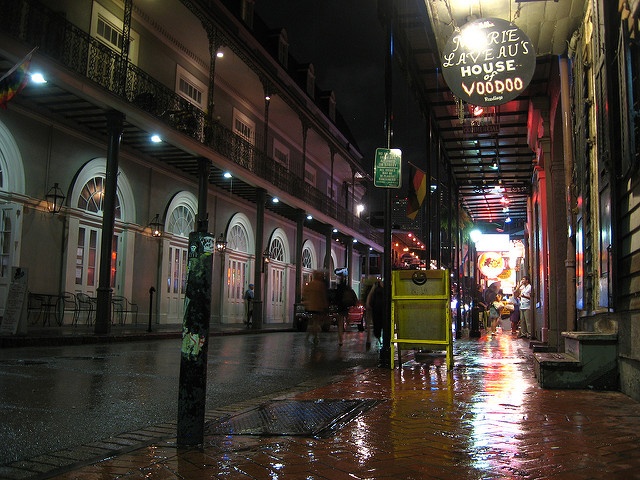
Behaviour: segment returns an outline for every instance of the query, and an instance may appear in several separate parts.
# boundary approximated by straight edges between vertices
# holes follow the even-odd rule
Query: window
[[[97,24],[97,37],[117,50],[122,50],[122,42],[123,36],[121,31],[111,24],[103,17],[99,14]]]
[[[11,261],[10,257],[11,249],[11,231],[12,229],[10,216],[6,215],[4,211],[0,210],[1,219],[0,220],[2,229],[0,232],[0,278],[7,278],[10,274]]]
[[[207,88],[204,83],[203,83],[198,80],[185,69],[178,65],[176,69],[176,92],[181,96],[197,107],[203,110],[206,110]]]
[[[270,259],[278,261],[283,262],[285,261],[284,246],[282,242],[279,238],[274,238],[271,243],[269,251],[270,255]]]
[[[273,149],[273,157],[276,161],[278,163],[287,168],[289,168],[289,149],[280,142],[274,138]]]
[[[334,199],[335,194],[335,190],[333,186],[333,182],[331,180],[327,180],[327,186],[326,193],[329,198]]]
[[[234,133],[240,136],[245,140],[252,145],[254,145],[255,139],[255,122],[251,121],[247,116],[238,111],[234,109],[233,127]]]
[[[191,232],[195,230],[195,213],[192,209],[185,205],[179,205],[171,212],[170,217],[167,223],[167,230],[168,232],[181,237],[188,237]]]
[[[101,236],[101,229],[87,225],[81,225],[78,229],[78,235],[75,260],[75,285],[80,287],[82,291],[91,291],[97,286]],[[76,204],[79,209],[98,215],[103,215],[104,189],[104,177],[98,176],[90,179],[84,186],[81,191]],[[118,234],[114,233],[112,240],[111,257],[110,287],[114,288],[116,283],[118,247]],[[115,219],[121,219],[120,199],[116,194]]]
[[[237,224],[230,229],[229,237],[228,248],[229,249],[237,252],[241,252],[245,253],[249,252],[249,244],[247,231],[243,225]]]
[[[78,199],[77,206],[79,208],[86,211],[97,214],[102,215],[103,210],[104,192],[104,177],[94,177],[86,183],[82,190]],[[116,220],[121,218],[121,211],[119,198],[116,196],[115,216]]]
[[[118,53],[122,50],[123,43],[123,25],[122,20],[105,8],[96,2],[93,3],[91,26],[91,35]],[[139,34],[131,28],[129,42],[128,59],[132,64],[137,64],[139,45]]]
[[[316,185],[316,170],[307,164],[305,167],[305,181],[311,185],[314,186]]]
[[[304,248],[302,252],[301,263],[302,264],[302,268],[312,269],[313,267],[313,258],[311,250],[308,248]]]
[[[248,253],[249,249],[249,240],[247,231],[244,225],[237,223],[230,228],[228,236],[228,250],[230,253],[227,263],[226,271],[227,293],[227,299],[229,302],[242,303],[244,290],[249,283],[249,278],[250,272],[247,260],[243,258],[238,258],[237,253]],[[235,316],[242,315],[242,311],[238,311]]]

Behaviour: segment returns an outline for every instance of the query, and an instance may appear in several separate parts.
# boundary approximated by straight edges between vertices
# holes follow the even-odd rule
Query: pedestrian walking
[[[313,334],[313,343],[317,344],[319,340],[318,334],[321,328],[321,324],[327,314],[329,305],[328,300],[327,288],[323,272],[317,270],[312,273],[312,279],[305,287],[303,293],[303,302],[305,309],[311,316],[307,332],[307,341]]]
[[[342,275],[336,289],[336,301],[338,308],[337,316],[338,318],[338,343],[341,347],[343,343],[344,326],[349,312],[349,308],[357,304],[358,298],[354,291],[347,283],[345,278]]]
[[[368,295],[366,301],[366,309],[371,312],[371,318],[373,325],[373,333],[380,345],[382,343],[382,339],[384,324],[384,313],[385,309],[384,300],[384,290],[381,280],[377,280]]]
[[[489,311],[490,329],[490,333],[492,337],[497,333],[497,329],[500,318],[501,318],[502,312],[506,305],[507,305],[503,298],[503,291],[499,290],[496,295],[495,299],[491,302]]]

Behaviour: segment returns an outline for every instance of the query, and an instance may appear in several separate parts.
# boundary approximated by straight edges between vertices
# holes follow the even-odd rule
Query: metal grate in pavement
[[[205,434],[212,435],[245,435],[276,436],[289,435],[325,438],[330,436],[360,414],[377,405],[381,401],[370,399],[346,400],[321,399],[308,401],[282,400],[272,401],[236,415],[219,419],[208,423],[205,427]]]

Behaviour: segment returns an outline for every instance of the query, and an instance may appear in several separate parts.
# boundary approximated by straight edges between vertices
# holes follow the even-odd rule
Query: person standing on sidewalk
[[[528,276],[524,276],[521,281],[520,292],[520,333],[519,338],[530,338],[531,334],[531,296],[532,288]]]
[[[515,289],[513,295],[508,301],[509,303],[513,305],[513,309],[510,314],[511,331],[512,335],[517,336],[520,322],[520,293],[518,289]]]
[[[253,309],[254,291],[254,284],[249,284],[248,288],[245,292],[243,297],[245,302],[245,323],[248,329],[251,326],[252,322]]]

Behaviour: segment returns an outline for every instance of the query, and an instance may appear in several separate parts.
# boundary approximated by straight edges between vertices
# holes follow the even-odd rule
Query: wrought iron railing
[[[245,169],[267,180],[276,187],[297,198],[303,199],[317,210],[336,219],[340,223],[358,231],[375,242],[381,243],[382,239],[380,233],[316,188],[302,181],[293,172],[276,162],[260,150],[216,121],[209,122],[204,112],[129,61],[125,73],[121,71],[121,55],[69,22],[62,16],[34,0],[0,0],[0,29],[18,40],[39,47],[39,52],[47,55],[68,69],[78,74],[151,114],[167,125],[201,142]]]

